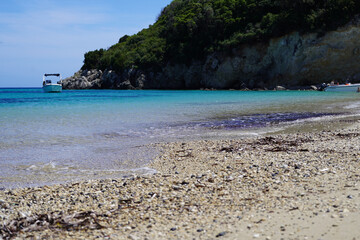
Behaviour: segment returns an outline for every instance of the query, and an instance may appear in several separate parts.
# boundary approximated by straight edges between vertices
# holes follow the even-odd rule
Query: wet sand
[[[242,139],[222,140],[209,140],[158,144],[162,154],[149,165],[158,171],[155,175],[136,176],[120,179],[96,180],[59,185],[0,191],[0,239],[19,238],[50,239],[54,238],[71,239],[267,239],[360,239],[360,170],[360,119],[352,119],[345,128],[335,130],[309,131],[267,135]]]

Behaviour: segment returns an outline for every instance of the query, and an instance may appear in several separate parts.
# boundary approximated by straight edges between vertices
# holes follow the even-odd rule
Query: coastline
[[[121,179],[93,180],[68,184],[0,191],[0,219],[5,224],[0,226],[0,239],[33,237],[33,238],[92,239],[97,237],[111,239],[279,239],[360,239],[360,233],[360,199],[359,186],[360,176],[358,172],[360,155],[360,118],[356,117],[345,122],[349,125],[339,129],[307,132],[278,133],[232,140],[206,140],[157,144],[163,153],[148,166],[156,169],[158,174],[143,176],[133,176]]]

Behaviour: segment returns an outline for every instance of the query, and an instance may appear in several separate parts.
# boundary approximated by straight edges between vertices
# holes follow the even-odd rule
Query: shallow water
[[[295,123],[305,119],[330,118],[339,114],[358,114],[360,107],[359,93],[337,93],[302,91],[265,91],[253,92],[231,91],[166,91],[146,90],[142,91],[102,90],[83,90],[49,94],[43,93],[41,89],[0,89],[0,187],[35,186],[83,179],[113,177],[119,177],[133,173],[139,174],[152,173],[154,170],[143,167],[157,154],[155,150],[146,146],[150,143],[183,140],[211,138],[225,138],[232,134],[237,137],[269,131],[279,126],[283,127],[285,123]]]

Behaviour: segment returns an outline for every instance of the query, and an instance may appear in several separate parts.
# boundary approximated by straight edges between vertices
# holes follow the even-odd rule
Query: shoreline
[[[332,114],[342,110],[344,105],[354,107],[344,112],[356,111],[359,107],[356,94],[339,95],[316,92],[285,91],[281,92],[249,92],[245,93],[226,91],[209,93],[197,91],[189,92],[182,91],[176,92],[166,91],[135,93],[137,92],[96,91],[84,95],[79,91],[69,92],[60,98],[54,97],[54,105],[47,104],[48,100],[45,95],[38,95],[33,91],[20,91],[24,99],[18,98],[19,105],[10,103],[4,107],[6,112],[1,120],[4,126],[3,137],[1,144],[2,162],[0,188],[32,187],[98,178],[119,177],[133,173],[132,169],[136,169],[151,160],[147,150],[145,157],[135,155],[137,146],[146,145],[150,143],[181,139],[196,139],[216,138],[223,133],[225,139],[229,135],[237,137],[238,132],[264,134],[258,128],[269,126],[270,131],[278,127],[277,123],[307,117],[313,118],[317,114]],[[50,131],[52,123],[62,118],[55,131]],[[93,110],[92,105],[100,106],[104,103],[106,107]],[[9,100],[13,94],[5,92],[4,98]],[[6,121],[8,117],[16,119],[16,121]],[[133,104],[140,104],[143,108],[134,107]],[[44,129],[34,133],[33,129]],[[40,108],[39,100],[45,105]],[[64,101],[70,103],[68,108]],[[59,112],[53,116],[52,111]],[[137,120],[133,122],[135,115]],[[52,154],[49,158],[49,150]],[[252,127],[247,131],[248,126]],[[81,107],[82,111],[77,110]]]
[[[359,175],[360,160],[360,117],[355,117],[342,129],[313,132],[298,132],[286,134],[269,134],[241,139],[219,140],[206,140],[157,144],[162,154],[148,166],[159,171],[155,174],[118,179],[94,180],[58,185],[0,191],[0,220],[5,224],[0,226],[0,239],[33,237],[32,238],[92,239],[97,237],[111,239],[279,239],[360,239],[360,210]]]
[[[290,113],[290,114],[298,115],[299,119],[295,120],[281,120],[277,122],[274,119],[270,120],[277,123],[268,122],[269,125],[265,122],[258,124],[263,126],[253,126],[247,127],[242,126],[236,127],[236,119],[226,120],[219,118],[219,120],[214,119],[200,122],[191,122],[183,125],[202,125],[203,135],[199,137],[200,130],[192,137],[177,136],[176,140],[172,136],[170,143],[181,141],[181,142],[198,141],[205,139],[213,141],[221,140],[242,139],[279,134],[285,134],[298,132],[321,131],[341,128],[345,125],[349,125],[357,121],[356,119],[360,118],[360,114],[347,112],[348,113],[304,113],[311,117],[300,118],[302,113]],[[33,188],[45,186],[50,186],[62,184],[70,184],[74,182],[81,182],[87,180],[86,176],[73,174],[74,179],[70,180],[63,180],[54,181],[56,174],[48,175],[44,175],[47,167],[54,169],[51,162],[42,166],[35,166],[34,168],[38,167],[40,175],[35,175],[27,180],[33,180],[41,177],[43,182],[39,181],[36,183],[33,182],[24,184],[26,180],[22,180],[23,184],[10,184],[0,186],[0,191],[25,188]],[[148,167],[149,163],[144,163],[133,168],[106,170],[100,170],[93,176],[87,176],[92,180],[98,180],[112,178],[125,178],[129,176],[136,175],[142,176],[152,174],[157,170]],[[154,157],[148,159],[154,159],[159,153],[158,146],[168,143],[162,139],[159,141],[136,146],[138,148],[145,148],[137,154],[145,154],[149,155],[150,151],[154,152]],[[269,114],[273,119],[275,114]],[[22,176],[15,176],[13,179],[18,178]],[[43,167],[45,172],[41,172]],[[51,180],[45,181],[46,178]],[[107,171],[107,175],[103,174]],[[260,114],[253,114],[255,116]],[[206,124],[210,126],[205,127]],[[226,119],[230,119],[228,116]],[[46,172],[50,174],[51,172]]]

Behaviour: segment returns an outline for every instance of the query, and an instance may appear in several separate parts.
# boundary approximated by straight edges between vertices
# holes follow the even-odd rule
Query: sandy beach
[[[144,176],[131,176],[119,179],[96,180],[43,187],[5,190],[0,192],[0,239],[180,239],[360,239],[360,170],[360,119],[354,119],[347,122],[347,126],[342,129],[266,135],[242,139],[222,140],[210,140],[157,144],[162,154],[148,166],[157,170],[157,174]]]

